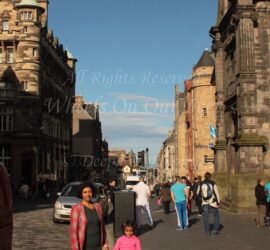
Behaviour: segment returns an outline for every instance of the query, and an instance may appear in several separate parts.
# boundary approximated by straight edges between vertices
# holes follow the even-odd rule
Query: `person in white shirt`
[[[141,217],[143,213],[145,213],[147,217],[147,222],[150,227],[153,228],[153,222],[150,209],[149,202],[149,198],[151,195],[149,187],[144,182],[144,178],[140,176],[139,183],[134,186],[133,191],[136,192],[136,206],[137,224],[137,228],[139,229],[141,225]]]

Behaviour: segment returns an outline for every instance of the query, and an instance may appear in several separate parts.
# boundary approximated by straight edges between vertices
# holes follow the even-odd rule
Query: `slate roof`
[[[195,68],[199,67],[203,67],[212,66],[214,67],[215,63],[214,65],[214,59],[212,58],[210,53],[208,49],[205,49]]]

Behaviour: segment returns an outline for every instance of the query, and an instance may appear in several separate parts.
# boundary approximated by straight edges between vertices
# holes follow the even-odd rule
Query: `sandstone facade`
[[[71,54],[64,50],[63,46],[48,28],[48,0],[19,1],[3,0],[0,3],[0,116],[1,120],[0,135],[1,148],[0,158],[8,168],[13,180],[18,183],[22,180],[32,186],[41,178],[47,178],[62,184],[67,176],[64,166],[65,155],[71,152],[72,104],[75,91],[75,65],[76,61]]]

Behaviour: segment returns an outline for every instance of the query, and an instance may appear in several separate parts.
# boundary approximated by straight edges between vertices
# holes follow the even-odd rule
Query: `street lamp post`
[[[146,156],[145,154],[146,163],[145,161],[146,165],[146,174],[147,176],[146,175],[147,181],[147,186],[149,183],[149,172],[148,174],[149,170],[149,150],[147,147],[145,152]]]

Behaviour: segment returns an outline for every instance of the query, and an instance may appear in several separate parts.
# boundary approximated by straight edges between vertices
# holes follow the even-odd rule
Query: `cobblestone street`
[[[40,249],[70,249],[69,227],[69,223],[53,223],[52,218],[54,200],[22,201],[18,201],[18,199],[15,203],[14,223],[13,246],[13,250]],[[112,238],[112,224],[106,226],[108,235],[108,240],[111,246],[113,245]]]
[[[19,208],[19,212],[14,213],[14,228],[13,245],[13,249],[17,250],[30,249],[70,249],[69,238],[69,224],[54,224],[52,221],[52,205],[45,202],[41,202],[41,204],[37,205],[31,209],[31,206],[34,204],[30,201],[23,201],[25,208],[22,204]]]

